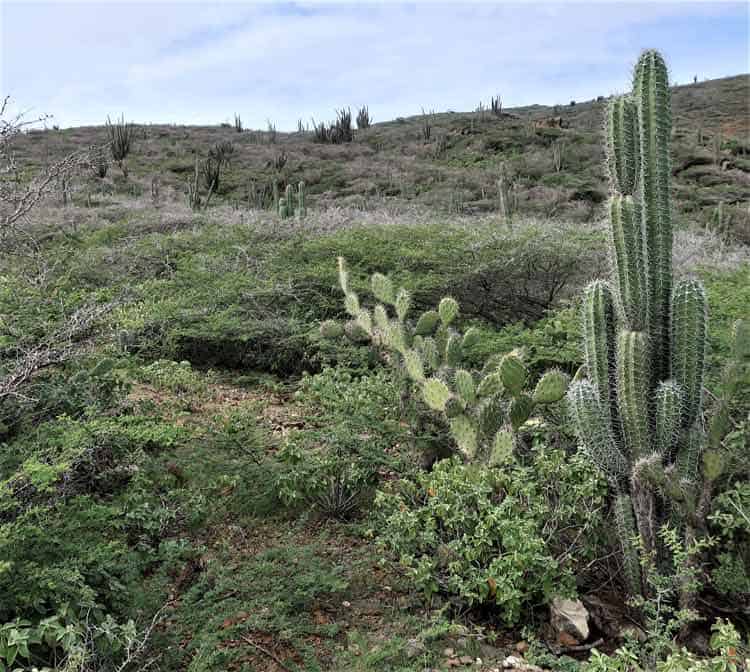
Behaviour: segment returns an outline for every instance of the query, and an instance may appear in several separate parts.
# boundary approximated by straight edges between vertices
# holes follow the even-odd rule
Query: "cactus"
[[[615,388],[610,385],[615,355],[614,322],[614,300],[610,286],[603,281],[594,281],[585,288],[583,303],[584,357],[587,375],[597,389],[602,400],[607,400],[604,411],[611,413],[607,410],[614,401]]]
[[[660,382],[656,391],[655,424],[655,447],[663,459],[669,460],[673,455],[673,450],[678,438],[682,413],[682,395],[680,386],[671,380]]]
[[[606,152],[608,173],[612,184],[619,193],[629,195],[634,193],[639,165],[639,144],[637,120],[637,108],[632,98],[628,96],[617,96],[610,100],[607,111],[606,138],[605,148]]]
[[[639,194],[645,243],[649,294],[649,309],[650,337],[653,343],[652,352],[652,369],[656,381],[667,375],[669,358],[669,307],[671,296],[672,270],[672,246],[673,236],[671,219],[670,186],[671,171],[670,164],[671,110],[667,68],[662,56],[653,49],[642,53],[634,71],[633,88],[637,111],[640,161],[639,180]]]
[[[682,422],[683,428],[689,428],[696,419],[701,407],[702,390],[705,359],[705,345],[707,337],[707,309],[705,293],[701,284],[693,280],[679,282],[674,288],[672,297],[671,318],[672,343],[671,374],[674,379],[681,387],[684,392]]]
[[[556,368],[545,373],[538,382],[534,390],[532,398],[536,404],[549,404],[559,402],[564,397],[570,381],[569,376]]]
[[[649,383],[649,364],[647,338],[643,332],[622,331],[618,339],[617,362],[617,386],[618,406],[621,418],[626,449],[632,460],[636,460],[650,453],[649,403],[648,399]]]
[[[296,217],[300,219],[305,217],[307,213],[305,203],[305,185],[304,181],[300,181],[298,185],[297,206],[295,213]]]
[[[293,185],[289,184],[287,185],[283,196],[279,197],[278,181],[273,180],[273,193],[274,203],[278,204],[277,210],[279,217],[283,219],[294,216],[298,219],[304,218],[307,213],[305,202],[305,182],[299,181],[297,194],[295,198]]]
[[[624,320],[630,329],[638,331],[644,329],[647,322],[648,300],[648,292],[639,207],[632,197],[617,194],[610,200],[610,213],[613,266],[615,271],[620,302]]]
[[[454,328],[460,312],[458,303],[450,297],[443,298],[435,310],[427,310],[414,319],[410,319],[412,300],[410,293],[403,288],[396,289],[391,279],[378,272],[370,277],[370,290],[378,302],[371,312],[363,308],[358,295],[350,286],[349,274],[343,259],[339,259],[339,280],[347,313],[352,317],[354,326],[344,330],[346,335],[362,342],[363,335],[369,336],[371,342],[390,351],[392,361],[402,367],[408,379],[421,393],[421,398],[428,408],[442,415],[459,452],[468,460],[480,459],[490,464],[505,462],[511,454],[515,436],[534,413],[544,412],[545,408],[563,400],[570,378],[561,371],[551,370],[541,377],[534,388],[528,389],[529,373],[520,351],[490,357],[480,372],[466,367],[466,352],[480,341],[480,332],[472,327],[461,333]],[[326,322],[320,331],[335,336],[336,330]]]
[[[719,405],[710,422],[708,437],[702,426],[702,403],[707,331],[707,309],[704,288],[694,279],[672,283],[672,243],[669,148],[671,116],[666,64],[656,51],[643,52],[634,71],[632,95],[613,98],[606,115],[606,153],[611,193],[608,210],[611,232],[610,241],[614,283],[595,281],[586,288],[583,298],[583,328],[586,380],[576,376],[567,393],[569,407],[581,444],[608,480],[615,494],[614,513],[621,540],[626,581],[631,594],[643,593],[645,584],[632,540],[637,535],[645,552],[665,552],[657,543],[657,527],[669,519],[684,531],[685,543],[696,539],[696,529],[704,529],[712,483],[722,472],[726,464],[720,445],[728,430],[728,405]],[[686,587],[679,599],[687,607],[693,598]]]

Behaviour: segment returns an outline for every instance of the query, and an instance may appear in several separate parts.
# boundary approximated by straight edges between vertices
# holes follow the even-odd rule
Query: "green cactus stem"
[[[672,277],[672,243],[673,239],[670,191],[671,168],[670,163],[671,110],[667,67],[661,55],[656,50],[649,50],[642,53],[634,71],[633,94],[638,110],[640,165],[639,186],[648,273],[651,351],[653,380],[664,379],[668,373],[669,351],[669,311]]]
[[[628,328],[637,331],[646,330],[648,315],[648,294],[640,211],[639,207],[632,197],[616,194],[610,201],[609,205],[611,240],[613,253],[612,259],[615,272],[620,306]]]
[[[621,483],[626,482],[630,474],[630,467],[627,459],[616,443],[609,417],[608,409],[604,409],[596,388],[588,379],[571,383],[567,393],[567,397],[577,434],[594,463],[614,487],[619,487]]]
[[[656,392],[655,419],[655,447],[659,455],[666,459],[671,459],[679,435],[682,410],[682,396],[680,386],[671,380],[659,382]]]
[[[631,459],[636,460],[651,453],[651,434],[649,420],[649,407],[648,398],[650,373],[649,368],[650,362],[646,335],[644,332],[622,331],[618,338],[617,361],[617,379],[618,401],[624,438]]]
[[[608,170],[611,183],[616,190],[622,194],[630,195],[634,193],[639,165],[639,142],[637,128],[637,108],[631,96],[617,96],[610,99],[607,109],[606,138],[605,146]]]
[[[534,390],[532,398],[535,404],[550,404],[555,403],[563,399],[567,390],[570,380],[569,376],[563,372],[557,369],[552,369],[544,374],[538,382]]]
[[[517,395],[521,392],[525,385],[528,374],[527,369],[518,353],[512,352],[505,355],[500,362],[499,371],[504,387],[513,395]]]
[[[640,565],[636,541],[637,534],[631,498],[624,493],[616,497],[614,504],[614,516],[623,553],[623,567],[626,581],[629,591],[633,595],[640,595],[643,589]]]
[[[295,213],[297,217],[301,219],[305,217],[307,213],[305,202],[305,185],[304,181],[300,181],[298,185],[297,203],[297,207]]]
[[[614,427],[616,406],[615,401],[616,393],[613,378],[615,355],[615,315],[613,294],[608,283],[596,279],[585,288],[582,306],[584,360],[588,379],[593,383]]]
[[[694,423],[701,409],[701,404],[705,363],[705,350],[707,338],[707,303],[704,289],[697,280],[685,280],[676,284],[673,292],[671,310],[671,328],[672,348],[671,375],[683,392],[682,425],[686,430]]]

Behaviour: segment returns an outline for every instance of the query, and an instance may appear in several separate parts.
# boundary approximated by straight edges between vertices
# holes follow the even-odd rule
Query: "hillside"
[[[653,671],[739,670],[750,661],[750,325],[750,74],[671,88],[674,129],[671,146],[674,222],[656,242],[639,238],[652,220],[634,218],[634,180],[620,191],[603,166],[603,100],[502,110],[435,113],[373,124],[342,145],[314,142],[314,134],[164,125],[138,126],[130,153],[118,167],[104,126],[0,134],[0,669],[87,672],[597,672]],[[307,186],[306,211],[282,219],[272,194],[302,180]],[[195,172],[226,141],[233,145],[214,195]],[[676,286],[674,302],[653,302],[655,279]],[[610,235],[609,193],[618,208],[621,237]],[[680,383],[655,374],[669,364]],[[199,199],[187,200],[197,176]],[[634,528],[634,510],[649,524]]]
[[[128,165],[143,194],[149,192],[151,179],[157,177],[164,189],[180,193],[193,172],[196,158],[204,158],[214,144],[229,140],[236,148],[215,200],[236,207],[268,205],[273,179],[281,186],[305,180],[313,209],[341,205],[367,211],[412,204],[442,213],[459,214],[491,213],[499,209],[499,180],[502,175],[509,205],[523,215],[557,216],[576,221],[591,221],[607,194],[601,137],[605,100],[580,102],[558,108],[537,106],[504,110],[499,118],[488,111],[469,113],[444,112],[429,115],[430,139],[424,140],[424,118],[420,116],[379,123],[364,131],[355,131],[355,142],[336,145],[312,143],[311,133],[271,134],[265,131],[235,132],[233,127],[194,127],[151,125],[142,127]],[[673,87],[673,133],[672,156],[675,204],[683,226],[710,226],[750,243],[747,203],[750,195],[750,74]],[[31,132],[19,146],[19,151],[37,165],[84,146],[106,142],[104,127],[85,127],[59,131]],[[105,204],[118,184],[93,180],[78,186],[78,202],[90,194]]]

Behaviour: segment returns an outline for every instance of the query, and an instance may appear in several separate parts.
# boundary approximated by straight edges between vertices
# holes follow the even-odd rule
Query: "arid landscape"
[[[56,127],[54,120],[3,113],[0,130],[0,670],[114,671],[415,672],[516,670],[714,672],[747,669],[750,606],[750,74],[668,86],[660,53],[648,50],[635,67],[632,93],[550,106],[504,107],[500,95],[470,111],[436,111],[387,121],[356,102],[325,120],[300,119],[297,132],[244,128],[241,111],[210,126],[130,123],[127,110],[95,126]]]

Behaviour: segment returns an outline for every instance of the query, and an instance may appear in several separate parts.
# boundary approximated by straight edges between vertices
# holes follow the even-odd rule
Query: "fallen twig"
[[[288,672],[292,672],[290,668],[288,667],[274,654],[258,644],[252,641],[247,635],[243,635],[242,638],[245,642],[253,647],[274,661],[275,663]]]

